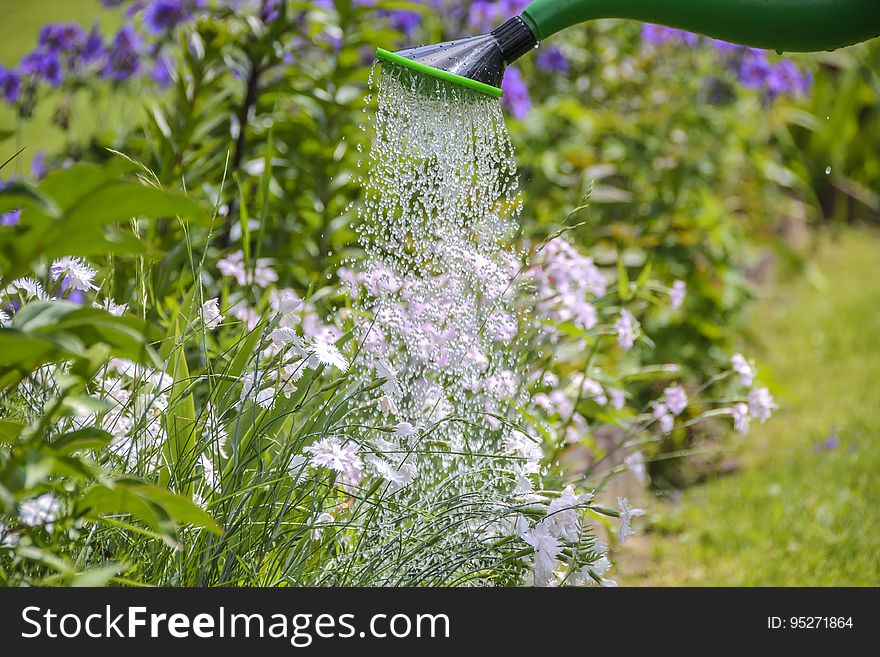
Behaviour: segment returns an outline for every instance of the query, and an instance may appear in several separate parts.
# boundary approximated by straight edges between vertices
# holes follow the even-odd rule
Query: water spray
[[[510,19],[489,34],[392,52],[382,49],[376,50],[379,59],[397,64],[410,70],[498,97],[502,95],[501,84],[506,66],[538,47],[542,41],[567,28],[587,21],[605,18],[629,19],[681,29],[737,44],[776,51],[809,52],[832,50],[880,36],[880,3],[876,0],[535,0],[518,16]]]

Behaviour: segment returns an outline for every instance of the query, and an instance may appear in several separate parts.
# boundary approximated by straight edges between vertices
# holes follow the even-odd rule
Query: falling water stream
[[[366,460],[388,480],[388,490],[411,508],[426,509],[442,498],[467,500],[461,511],[467,515],[510,496],[522,476],[521,462],[508,456],[513,433],[504,421],[520,401],[521,373],[515,357],[520,324],[524,319],[515,304],[517,275],[525,259],[517,244],[517,216],[521,209],[514,153],[497,98],[387,64],[374,70],[375,112],[371,118],[372,146],[362,167],[364,200],[359,209],[359,242],[365,254],[351,279],[356,308],[366,319],[360,329],[362,370],[390,378],[371,419],[378,425],[397,426],[395,434],[363,436],[375,451]],[[479,539],[489,529],[465,520],[444,537],[445,542],[462,544]],[[389,513],[387,531],[399,530],[398,518]],[[443,559],[442,545],[431,558]],[[491,556],[483,546],[478,552],[485,558]]]

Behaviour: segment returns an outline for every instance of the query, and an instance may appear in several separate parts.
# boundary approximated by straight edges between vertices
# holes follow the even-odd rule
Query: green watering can
[[[579,23],[600,18],[632,19],[682,29],[738,44],[771,50],[808,52],[835,49],[880,36],[880,0],[535,0],[518,16],[512,18],[489,34],[393,52],[378,48],[377,56],[415,71],[497,96],[502,96],[501,83],[505,68],[557,32]]]

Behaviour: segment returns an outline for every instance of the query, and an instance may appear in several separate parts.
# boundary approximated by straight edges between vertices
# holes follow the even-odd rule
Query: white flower
[[[307,354],[303,347],[302,341],[294,329],[289,327],[282,327],[274,329],[270,332],[269,337],[275,347],[281,349],[287,345],[291,345],[296,353],[301,357],[305,357]]]
[[[387,415],[389,414],[398,415],[398,408],[396,403],[393,398],[387,395],[383,395],[378,401],[379,408],[382,415]]]
[[[284,316],[292,314],[304,306],[304,300],[291,290],[287,289],[278,291],[274,291],[270,293],[270,305],[276,314]]]
[[[261,315],[243,303],[241,303],[234,309],[233,314],[239,320],[246,323],[248,330],[251,331],[258,325],[261,319]]]
[[[541,524],[546,524],[548,532],[554,536],[573,542],[577,540],[580,532],[580,524],[577,512],[578,505],[590,499],[590,496],[574,496],[572,485],[568,486],[560,497],[555,499],[548,505],[547,514]]]
[[[223,319],[223,315],[220,313],[219,302],[220,301],[216,298],[208,300],[204,303],[201,310],[204,324],[208,330],[213,330],[217,328]]]
[[[673,285],[669,293],[670,305],[675,309],[680,307],[684,300],[686,292],[686,283],[681,280],[676,280]]]
[[[324,365],[338,367],[343,373],[348,370],[349,364],[337,347],[317,337],[308,348],[308,351],[317,362]]]
[[[401,422],[396,425],[395,429],[395,433],[398,437],[405,438],[410,436],[415,433],[416,429],[411,423],[407,422]]]
[[[230,254],[224,258],[218,261],[217,266],[218,270],[225,276],[234,278],[240,286],[246,285],[246,274],[243,261],[244,257],[243,252],[240,250]]]
[[[654,402],[653,416],[659,423],[660,429],[663,434],[667,434],[672,431],[674,424],[674,417],[669,412],[668,408],[665,403],[659,402]]]
[[[617,501],[620,512],[620,524],[618,534],[620,543],[624,543],[628,537],[634,534],[630,525],[632,518],[637,517],[644,516],[646,512],[642,509],[634,508],[630,508],[628,498],[617,497]]]
[[[84,291],[97,289],[92,282],[98,272],[89,266],[83,259],[70,256],[66,256],[54,261],[51,266],[51,274],[55,282],[65,277],[70,287],[76,290]]]
[[[749,394],[748,400],[749,410],[750,414],[762,423],[766,422],[766,420],[770,418],[772,410],[776,408],[775,401],[765,386],[764,388],[753,389]]]
[[[301,378],[304,371],[304,367],[301,361],[291,364],[284,365],[280,369],[278,383],[280,389],[285,398],[290,398],[296,392],[297,388],[296,384]]]
[[[35,299],[43,301],[49,298],[42,286],[39,282],[32,278],[26,277],[15,279],[8,284],[5,290],[5,294],[11,296],[23,291],[25,300]]]
[[[609,388],[607,391],[614,409],[619,410],[623,409],[626,403],[625,396],[624,392],[618,389],[613,388]]]
[[[592,399],[602,406],[606,405],[608,400],[604,390],[600,384],[595,380],[578,375],[578,376],[574,378],[575,384],[580,379],[580,389],[582,392],[584,398]]]
[[[415,478],[417,471],[415,466],[404,461],[397,465],[377,456],[371,456],[369,462],[380,476],[389,483],[389,492],[395,492],[410,484]]]
[[[323,467],[336,471],[340,476],[339,480],[341,485],[347,489],[360,483],[362,478],[363,464],[359,456],[358,444],[351,442],[344,444],[337,436],[331,436],[305,448],[306,452],[312,453],[311,464],[316,467]]]
[[[116,304],[113,299],[107,298],[100,304],[96,302],[93,305],[94,308],[101,309],[116,317],[121,317],[128,309],[128,304]]]
[[[737,353],[732,356],[731,361],[733,371],[740,375],[741,384],[745,387],[750,387],[753,382],[754,373],[751,366],[742,354]]]
[[[395,398],[401,396],[402,392],[397,379],[397,374],[387,359],[382,358],[376,364],[376,370],[379,377],[387,380],[380,386],[385,394]]]
[[[515,452],[517,456],[523,458],[533,472],[537,472],[537,466],[543,457],[543,451],[539,442],[521,431],[515,431],[507,440],[505,444],[505,450]]]
[[[324,525],[335,522],[335,517],[328,512],[323,512],[317,516],[313,522],[313,528],[311,534],[312,540],[316,541],[320,541],[323,535]]]
[[[255,395],[254,400],[256,404],[265,409],[270,409],[274,406],[276,399],[276,395],[275,391],[271,386],[260,391]]]
[[[634,344],[639,324],[627,310],[623,308],[615,325],[617,336],[617,341],[620,347],[625,351],[630,350]]]
[[[216,412],[212,403],[208,402],[206,406],[206,410],[205,435],[209,440],[214,450],[228,457],[229,455],[226,451],[226,443],[228,436],[226,429],[221,419]]]
[[[743,435],[747,435],[749,431],[750,418],[749,413],[749,406],[745,403],[741,402],[734,405],[734,406],[730,411],[733,418],[734,426],[736,431]]]
[[[643,453],[638,450],[627,455],[624,459],[624,463],[630,471],[642,485],[647,485],[648,481],[648,477]]]
[[[594,576],[599,579],[601,585],[606,587],[613,584],[605,584],[611,580],[603,580],[604,576],[612,566],[608,556],[604,554],[590,564],[580,569],[571,576],[570,580],[572,584],[576,586],[589,585],[591,586],[596,584],[596,580]]]
[[[215,469],[212,459],[208,455],[203,453],[199,458],[199,462],[203,469],[203,474],[205,481],[210,488],[216,491],[220,491],[220,485],[219,476]]]
[[[297,480],[302,473],[308,462],[304,456],[298,454],[293,456],[292,457],[288,466],[288,472]]]
[[[0,310],[0,327],[9,327],[11,323],[11,319],[8,313],[1,309]]]
[[[0,522],[0,548],[14,548],[19,542],[20,538],[16,533],[9,531],[8,527],[4,524]]]
[[[607,572],[612,566],[612,564],[606,555],[602,555],[601,557],[591,564],[591,567],[597,576],[598,576],[602,579]]]
[[[688,399],[684,389],[680,386],[676,385],[665,388],[664,393],[666,406],[671,413],[676,416],[681,414],[686,408],[688,403]]]
[[[53,525],[57,517],[60,510],[60,503],[52,493],[47,493],[40,496],[21,502],[19,509],[19,517],[22,523],[31,526],[44,525],[46,530],[51,533],[53,530]]]
[[[557,564],[556,560],[563,547],[561,541],[550,533],[549,528],[544,522],[540,522],[529,531],[523,533],[521,538],[534,549],[534,563],[533,567],[536,586],[547,586],[552,579]]]

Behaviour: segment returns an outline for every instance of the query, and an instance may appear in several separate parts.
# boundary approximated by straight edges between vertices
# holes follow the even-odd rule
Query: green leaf
[[[0,443],[8,444],[12,444],[24,428],[24,424],[20,422],[11,420],[0,419]]]
[[[89,427],[69,433],[56,440],[51,443],[51,448],[57,453],[65,455],[69,455],[76,451],[87,450],[99,450],[108,446],[114,437],[107,432],[94,427]]]
[[[113,515],[120,514],[134,516],[170,540],[174,535],[174,523],[202,527],[216,534],[222,534],[222,530],[209,514],[194,504],[191,500],[161,488],[130,480],[116,482],[111,485],[96,484],[90,488],[77,504],[78,511],[82,513],[92,513],[100,515]]]

